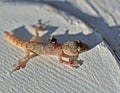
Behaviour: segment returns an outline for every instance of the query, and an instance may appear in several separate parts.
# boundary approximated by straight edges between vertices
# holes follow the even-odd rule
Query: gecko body
[[[88,50],[90,48],[87,45],[79,40],[77,41],[68,41],[62,44],[57,42],[57,39],[53,37],[50,39],[50,43],[46,44],[37,42],[38,38],[39,38],[39,34],[38,32],[39,30],[43,30],[46,29],[40,26],[36,26],[35,29],[36,35],[34,36],[33,37],[30,41],[26,42],[23,42],[25,41],[19,39],[14,35],[13,35],[10,33],[6,31],[4,33],[5,38],[10,42],[17,47],[22,49],[24,50],[26,54],[23,58],[19,59],[17,64],[14,65],[16,66],[11,73],[15,71],[25,67],[28,60],[36,56],[41,55],[54,55],[58,56],[60,62],[73,67],[78,67],[79,63],[75,63],[76,59],[76,56],[78,56],[80,52],[81,53]],[[69,61],[66,61],[61,58],[64,57],[69,58]]]

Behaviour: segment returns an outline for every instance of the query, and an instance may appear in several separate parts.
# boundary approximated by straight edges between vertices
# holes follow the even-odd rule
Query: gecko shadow
[[[82,32],[75,34],[70,34],[68,29],[67,29],[64,34],[58,34],[53,36],[58,40],[59,43],[63,43],[67,41],[75,41],[80,40],[89,46],[90,48],[91,49],[97,45],[101,42],[102,42],[102,38],[94,32],[95,33],[91,33],[86,35]],[[20,26],[22,27],[19,27],[15,29],[12,31],[15,36],[24,41],[29,41],[33,36],[28,30],[25,26]],[[47,43],[49,42],[49,38],[52,36],[52,32],[53,33],[59,28],[55,26],[51,26],[49,25],[47,26],[46,27],[46,31],[42,31],[45,32],[46,32],[46,33],[39,37],[38,42],[42,42]]]

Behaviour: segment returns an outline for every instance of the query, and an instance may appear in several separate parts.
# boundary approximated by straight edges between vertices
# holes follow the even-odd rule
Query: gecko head
[[[65,54],[73,56],[77,55],[82,52],[86,50],[88,50],[88,46],[81,41],[79,40],[77,41],[69,41],[65,42],[62,46],[62,50]]]

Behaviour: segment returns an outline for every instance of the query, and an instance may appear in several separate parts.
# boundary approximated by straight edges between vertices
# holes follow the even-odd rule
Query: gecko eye
[[[57,39],[53,36],[51,36],[49,40],[50,40],[50,43],[56,44],[57,43]]]
[[[77,51],[80,52],[81,50],[80,46],[79,48],[78,46]]]

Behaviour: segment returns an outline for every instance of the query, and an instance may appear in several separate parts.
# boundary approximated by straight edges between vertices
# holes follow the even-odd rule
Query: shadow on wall
[[[112,45],[113,49],[115,48],[115,44],[113,44],[117,42],[112,42],[113,39],[114,41],[114,38],[120,40],[120,26],[111,26],[113,27],[108,26],[108,25],[104,20],[102,17],[98,17],[87,14],[82,11],[78,8],[72,5],[67,1],[56,1],[42,0],[38,1],[40,0],[4,0],[4,2],[11,3],[25,3],[25,2],[29,4],[39,4],[44,3],[42,4],[47,4],[55,8],[57,8],[57,10],[61,10],[70,14],[83,21],[91,27],[95,29],[95,31],[99,32],[103,38],[104,38]],[[91,2],[89,2],[86,0],[89,4]],[[111,40],[110,42],[109,40],[110,38]]]

